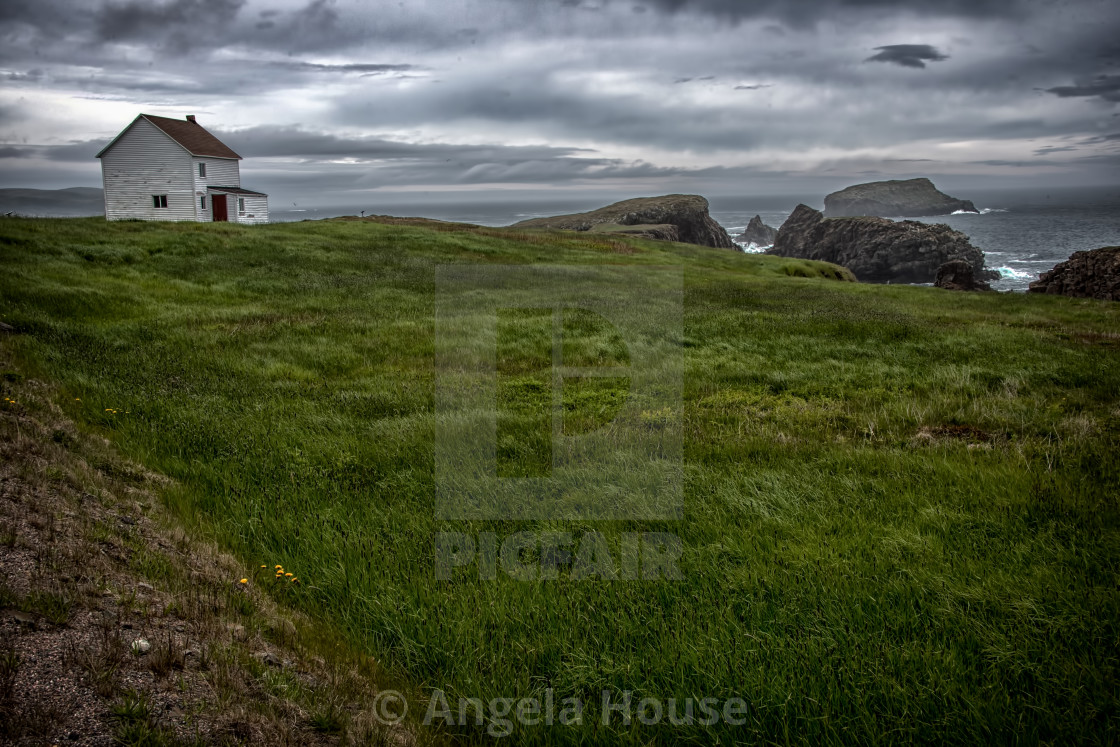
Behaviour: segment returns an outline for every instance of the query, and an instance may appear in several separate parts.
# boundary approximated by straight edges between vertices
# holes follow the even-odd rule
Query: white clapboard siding
[[[195,199],[198,204],[198,221],[213,221],[212,204],[212,196],[206,194],[209,186],[240,186],[239,169],[238,160],[221,158],[193,156],[191,164],[191,172],[193,180]],[[199,164],[205,164],[206,176],[199,175]]]
[[[195,221],[201,219],[199,205],[191,175],[192,157],[185,149],[151,123],[140,118],[101,156],[107,220],[131,219]],[[154,208],[152,197],[156,194],[167,194],[168,207],[164,209]]]
[[[195,190],[205,193],[207,186],[240,187],[239,164],[237,160],[221,158],[195,156],[193,159],[192,172],[195,182]],[[204,163],[206,167],[206,176],[201,178],[198,174],[198,163]]]
[[[238,199],[244,200],[245,211],[238,210],[231,212],[230,219],[245,224],[252,224],[267,223],[269,219],[268,214],[268,200],[266,195],[231,195],[230,200],[233,206],[240,206]]]

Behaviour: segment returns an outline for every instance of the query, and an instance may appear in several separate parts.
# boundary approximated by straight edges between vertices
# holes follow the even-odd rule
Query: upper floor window
[[[198,163],[198,173],[199,177],[206,177],[206,163]]]
[[[162,195],[152,195],[154,209],[155,208],[168,208],[167,194]]]

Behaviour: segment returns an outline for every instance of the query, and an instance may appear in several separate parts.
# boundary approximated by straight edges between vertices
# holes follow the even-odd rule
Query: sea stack
[[[744,232],[737,237],[737,240],[742,243],[753,244],[760,247],[765,247],[772,246],[776,239],[778,230],[768,225],[764,224],[760,216],[756,215],[749,222]]]
[[[934,283],[939,267],[953,260],[961,260],[971,267],[976,278],[980,280],[990,279],[996,274],[985,268],[983,252],[970,243],[967,236],[945,225],[908,221],[897,222],[877,217],[825,218],[821,212],[802,204],[797,207],[781,228],[770,254],[831,262],[849,268],[860,281],[875,283]]]
[[[825,197],[824,216],[828,218],[856,216],[901,217],[915,217],[951,214],[958,211],[978,212],[971,201],[954,198],[939,191],[927,177],[907,180],[894,180],[866,183],[848,187]]]

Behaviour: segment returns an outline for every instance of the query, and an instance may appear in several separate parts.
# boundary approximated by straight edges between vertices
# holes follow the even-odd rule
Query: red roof
[[[175,119],[153,115],[140,114],[137,119],[144,118],[169,136],[193,155],[234,159],[242,159],[239,155],[194,121]],[[103,154],[119,139],[120,135],[98,153],[97,158]],[[120,134],[128,130],[136,120]]]

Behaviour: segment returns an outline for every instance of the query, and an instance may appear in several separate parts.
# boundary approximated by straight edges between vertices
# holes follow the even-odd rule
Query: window
[[[206,177],[206,163],[198,163],[198,173],[199,177]]]
[[[200,206],[202,210],[206,210],[206,197],[201,195],[200,200]]]
[[[245,210],[245,202],[244,198],[238,198],[238,211],[243,213]]]
[[[155,208],[168,208],[167,194],[163,195],[152,195],[154,209]]]

